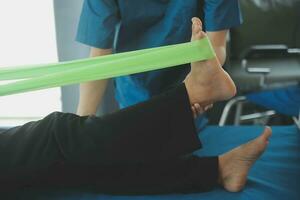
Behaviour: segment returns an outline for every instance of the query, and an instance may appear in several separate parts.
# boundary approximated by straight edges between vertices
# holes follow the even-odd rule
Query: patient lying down
[[[267,127],[260,136],[249,142],[219,156],[205,157],[197,157],[190,153],[202,147],[194,126],[193,115],[197,110],[203,111],[215,102],[228,99],[234,96],[236,92],[235,86],[229,75],[222,68],[217,59],[191,63],[191,70],[182,84],[169,91],[150,100],[102,117],[88,116],[81,117],[73,114],[56,112],[49,115],[41,120],[10,129],[0,134],[0,182],[2,190],[17,189],[25,187],[95,185],[100,191],[107,192],[141,193],[202,191],[211,189],[215,186],[220,185],[230,192],[238,192],[245,187],[248,173],[251,167],[264,151],[268,144],[268,140],[271,135],[271,129]],[[197,40],[205,37],[200,20],[193,17],[192,40]]]

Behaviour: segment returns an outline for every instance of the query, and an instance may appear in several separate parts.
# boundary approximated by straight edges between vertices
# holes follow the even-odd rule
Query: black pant
[[[216,185],[218,174],[218,157],[210,157],[200,158],[190,154],[201,147],[196,131],[185,86],[183,84],[178,87],[148,101],[102,117],[89,116],[84,118],[73,114],[55,112],[41,120],[10,129],[0,134],[0,180],[1,188],[12,189],[28,186],[43,186],[48,185],[65,186],[94,185],[104,192],[130,193],[183,192],[207,190]]]

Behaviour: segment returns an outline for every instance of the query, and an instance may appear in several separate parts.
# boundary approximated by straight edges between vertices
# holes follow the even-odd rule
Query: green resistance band
[[[192,62],[210,59],[216,56],[208,38],[203,38],[203,39],[192,42],[147,49],[128,52],[98,57],[51,64],[36,65],[30,66],[14,67],[0,68],[0,80],[14,80],[15,82],[0,85],[0,96],[9,95],[19,93],[67,85],[77,83],[110,78],[149,71],[167,68]]]

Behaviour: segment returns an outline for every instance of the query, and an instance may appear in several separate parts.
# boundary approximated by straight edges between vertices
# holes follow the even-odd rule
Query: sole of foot
[[[250,169],[258,158],[261,156],[267,147],[272,131],[270,127],[266,127],[263,133],[255,139],[232,150],[220,156],[219,157],[219,182],[227,191],[234,192],[238,192],[242,190],[246,184],[248,173]]]
[[[232,98],[236,93],[236,88],[234,82],[228,74],[222,67],[220,63],[216,57],[209,60],[191,63],[191,72],[186,76],[185,82],[192,95],[190,95],[191,99],[191,104],[198,103],[202,106],[206,106],[218,101],[226,100]],[[191,41],[199,40],[207,36],[202,30],[202,22],[197,18],[192,18],[192,36]]]

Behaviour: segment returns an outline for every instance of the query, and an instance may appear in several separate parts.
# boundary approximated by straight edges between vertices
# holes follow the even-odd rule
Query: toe
[[[272,134],[272,130],[271,127],[267,126],[268,127],[265,127],[264,131],[261,136],[264,140],[268,141],[268,140]]]
[[[192,23],[200,26],[201,28],[202,31],[202,22],[199,18],[195,17],[192,18]]]
[[[193,18],[192,19],[192,36],[191,41],[198,40],[204,37],[205,35],[203,31],[202,30],[202,23],[200,19],[195,17]]]

